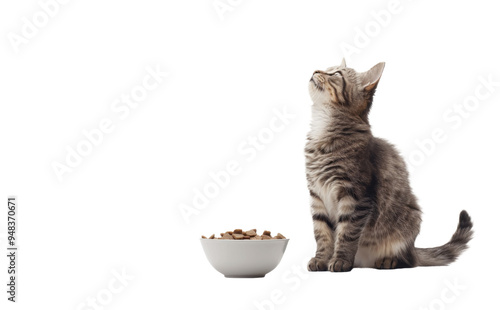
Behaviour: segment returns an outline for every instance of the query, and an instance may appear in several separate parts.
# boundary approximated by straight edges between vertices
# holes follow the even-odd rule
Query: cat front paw
[[[316,257],[312,257],[314,258],[311,258],[308,264],[308,270],[311,271],[325,271],[327,270],[328,260],[321,259]]]
[[[353,262],[340,258],[335,258],[335,257],[330,260],[328,267],[328,270],[332,272],[347,272],[352,270],[353,266]]]

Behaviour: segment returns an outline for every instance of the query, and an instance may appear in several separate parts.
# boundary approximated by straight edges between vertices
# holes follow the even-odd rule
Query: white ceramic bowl
[[[218,271],[228,278],[252,278],[263,277],[278,265],[286,249],[289,239],[255,240],[236,240],[214,239],[203,239],[202,237],[201,241],[205,254],[211,265]]]

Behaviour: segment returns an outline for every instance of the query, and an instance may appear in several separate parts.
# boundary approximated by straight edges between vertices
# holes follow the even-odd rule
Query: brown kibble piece
[[[263,235],[266,235],[271,236],[271,232],[266,230],[263,232]]]
[[[232,235],[234,239],[243,239],[244,237],[244,235],[243,234],[239,234],[235,233]]]
[[[222,237],[222,239],[233,239],[233,236],[231,234],[227,233],[225,233]]]
[[[231,235],[234,233],[231,231],[229,231],[225,232]]]
[[[242,229],[235,229],[234,232],[234,234],[242,234],[243,233]]]
[[[255,231],[251,230],[250,231],[246,231],[245,234],[246,235],[252,237],[257,235]]]
[[[244,236],[243,239],[250,239],[252,237],[248,236]]]
[[[278,233],[276,237],[278,239],[285,239],[287,238],[280,233]]]
[[[257,236],[254,237],[255,240],[262,240],[262,236],[257,235]]]
[[[267,240],[272,239],[271,236],[267,235],[262,235],[262,240]]]
[[[214,239],[215,237],[215,235],[213,234],[207,239]]]
[[[203,239],[207,239],[203,234],[202,237]]]

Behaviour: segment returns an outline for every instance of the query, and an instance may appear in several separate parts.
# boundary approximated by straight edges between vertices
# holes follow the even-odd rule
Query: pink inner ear
[[[369,92],[373,90],[376,87],[377,83],[375,82],[376,83],[371,83],[367,85],[364,86],[364,90]]]
[[[376,65],[366,72],[362,74],[362,78],[361,81],[363,86],[365,90],[370,91],[376,86],[380,79],[383,72],[385,65],[384,61]]]

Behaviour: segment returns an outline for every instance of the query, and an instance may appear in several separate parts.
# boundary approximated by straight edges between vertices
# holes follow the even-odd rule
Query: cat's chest
[[[319,196],[325,207],[327,212],[331,217],[336,218],[338,211],[338,203],[335,193],[339,187],[336,185],[328,185],[322,182],[315,182],[311,185],[311,189]]]
[[[337,203],[336,194],[342,185],[341,181],[345,175],[342,167],[339,163],[339,158],[334,155],[336,154],[327,154],[317,151],[313,151],[314,145],[306,145],[306,168],[309,188],[320,198],[331,217],[337,215]],[[307,149],[311,150],[308,154]]]

